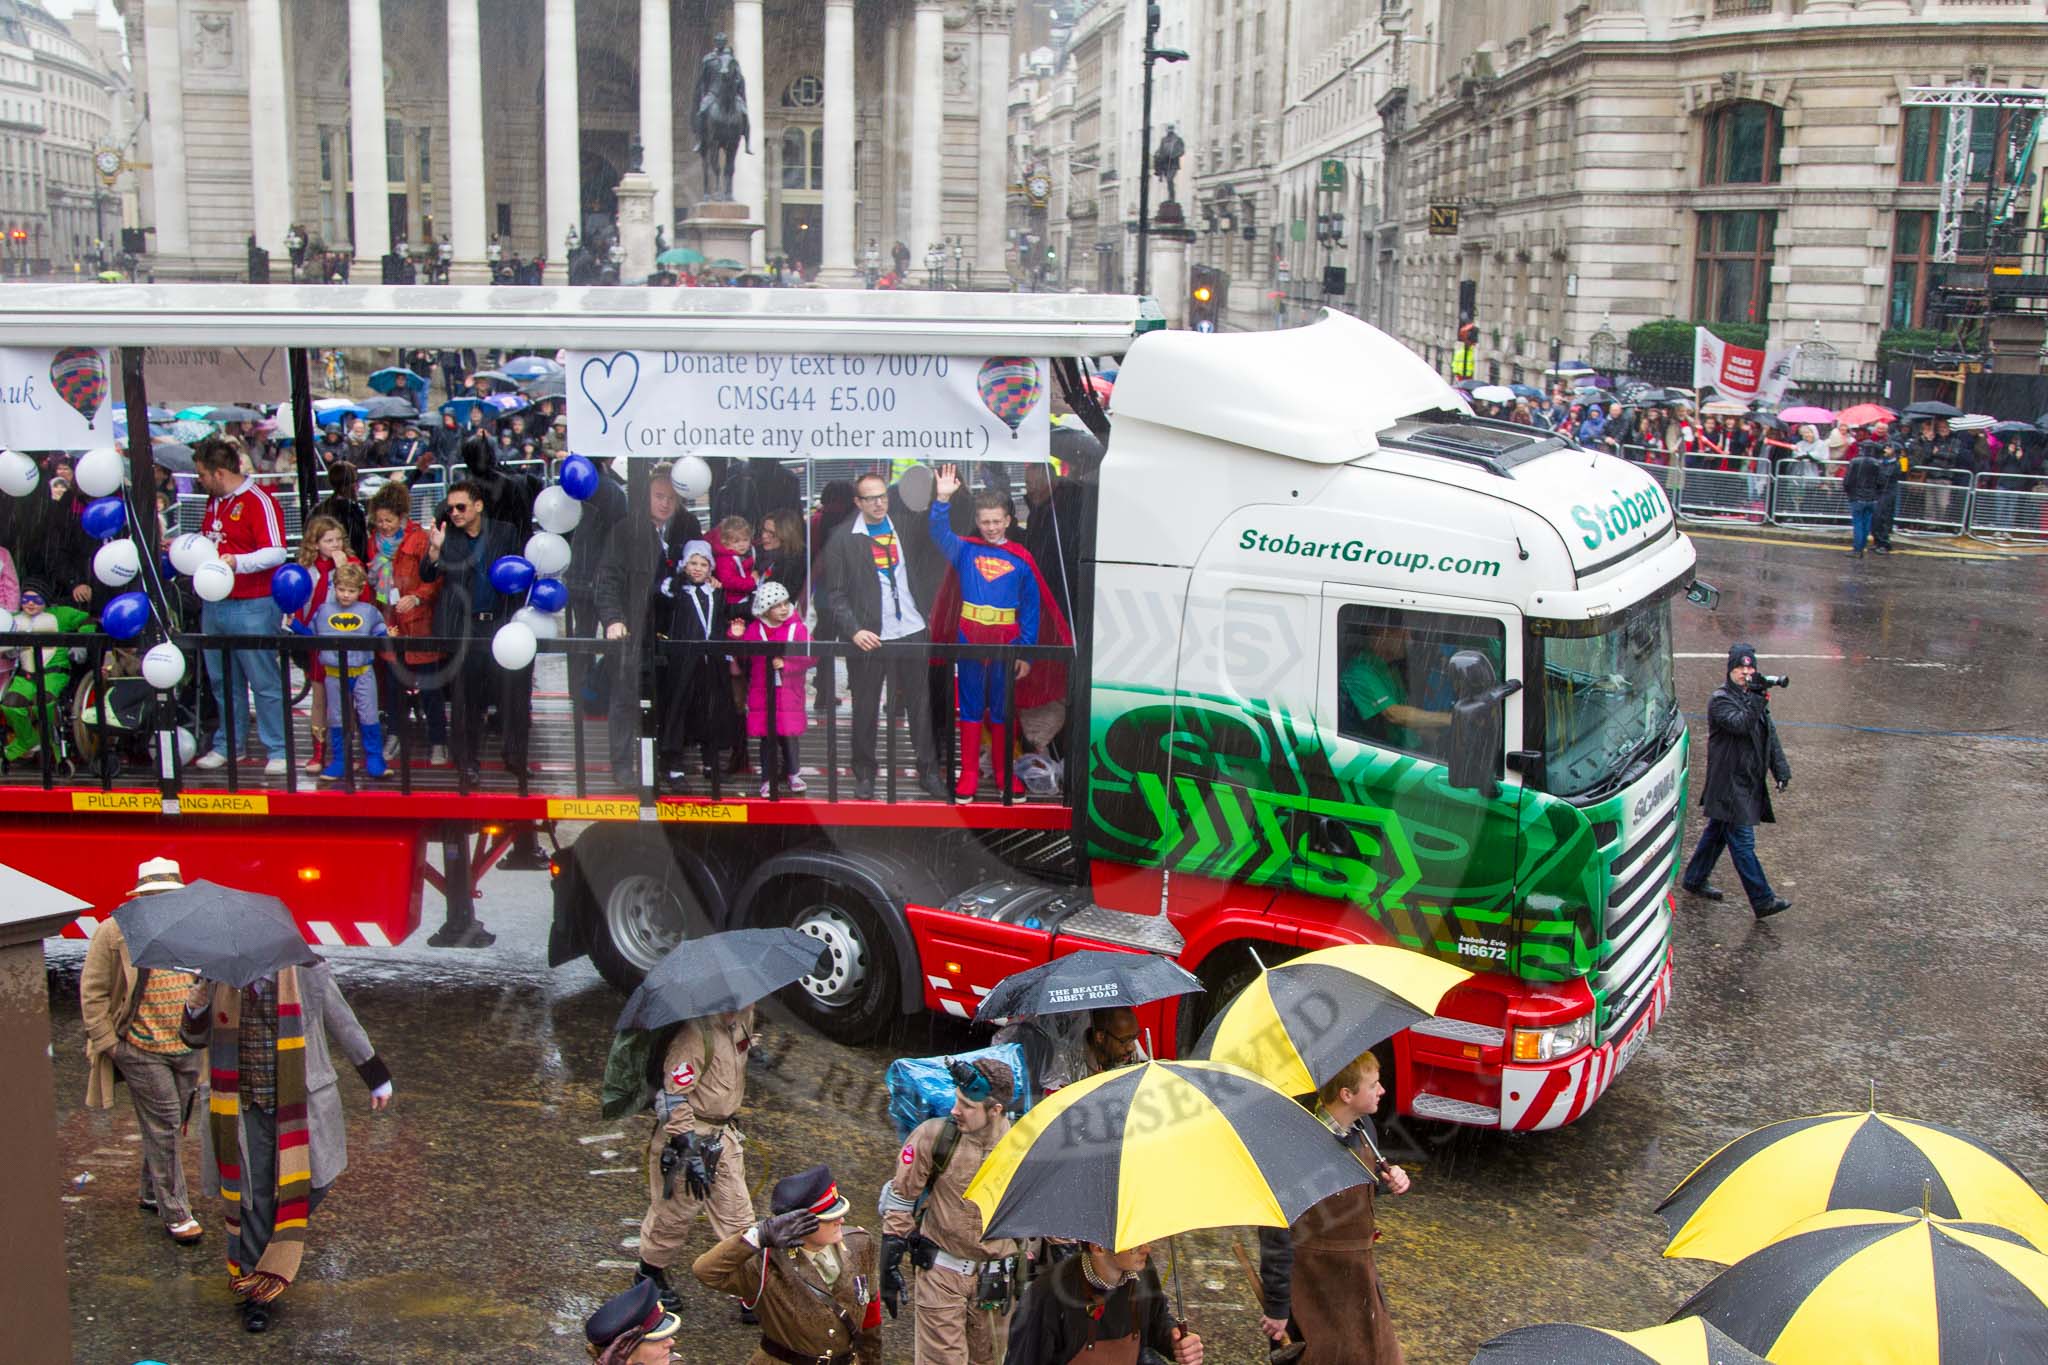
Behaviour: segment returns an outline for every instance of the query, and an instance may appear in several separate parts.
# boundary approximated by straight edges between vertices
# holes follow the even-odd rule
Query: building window
[[[822,105],[822,81],[816,74],[806,74],[796,77],[787,87],[782,101],[785,108],[815,108]]]
[[[1776,213],[1772,212],[1698,213],[1699,236],[1696,256],[1694,319],[1706,322],[1767,323]]]
[[[398,120],[387,120],[385,133],[386,141],[386,174],[388,182],[401,183],[405,180],[404,157],[404,131],[402,122]]]
[[[1702,175],[1702,185],[1776,183],[1779,179],[1779,154],[1782,137],[1781,113],[1776,107],[1750,100],[1721,106],[1707,117]]]
[[[1909,107],[1903,111],[1900,160],[1900,182],[1906,184],[1931,184],[1939,182],[1941,175],[1942,149],[1945,138],[1945,110],[1928,107]]]
[[[432,133],[430,129],[421,129],[418,135],[418,181],[423,187],[432,184],[432,159],[431,155]]]
[[[781,182],[782,188],[800,190],[805,187],[808,140],[803,129],[791,127],[785,130],[781,144],[781,159],[782,165]]]
[[[320,163],[320,177],[323,182],[331,182],[334,178],[333,162],[331,142],[333,129],[324,127],[319,130],[318,140]]]
[[[814,190],[823,190],[823,165],[825,157],[822,128],[812,129],[810,136],[810,188]]]
[[[1894,329],[1924,326],[1932,263],[1935,252],[1936,215],[1928,212],[1902,212],[1896,215],[1890,287],[1887,303],[1886,325]]]

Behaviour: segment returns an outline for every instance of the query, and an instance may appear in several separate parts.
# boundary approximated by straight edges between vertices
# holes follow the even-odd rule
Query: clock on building
[[[1028,195],[1034,202],[1043,203],[1049,198],[1051,184],[1049,176],[1043,172],[1036,172],[1027,177],[1026,186]]]
[[[120,150],[110,147],[100,149],[95,155],[94,164],[99,174],[109,182],[119,175],[124,167],[124,159]]]

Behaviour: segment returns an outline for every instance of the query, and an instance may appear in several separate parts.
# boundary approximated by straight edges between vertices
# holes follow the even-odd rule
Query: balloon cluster
[[[537,653],[539,639],[556,637],[561,632],[557,616],[568,604],[569,591],[559,576],[568,567],[573,553],[567,536],[580,522],[584,503],[598,491],[601,477],[594,463],[584,456],[571,455],[560,464],[557,484],[543,489],[534,502],[533,517],[538,529],[529,539],[522,554],[502,556],[490,565],[487,576],[494,589],[507,596],[525,595],[526,600],[497,631],[492,640],[493,659],[503,668],[514,671],[531,666]]]

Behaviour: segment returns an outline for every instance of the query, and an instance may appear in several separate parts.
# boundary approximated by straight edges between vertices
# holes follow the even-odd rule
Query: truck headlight
[[[1589,1045],[1592,1040],[1594,1016],[1590,1013],[1558,1025],[1544,1028],[1514,1030],[1512,1044],[1512,1059],[1523,1062],[1546,1062],[1558,1059]]]

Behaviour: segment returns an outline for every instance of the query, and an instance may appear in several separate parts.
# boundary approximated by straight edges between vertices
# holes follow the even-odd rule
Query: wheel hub
[[[859,929],[843,911],[833,906],[821,905],[800,913],[794,926],[801,932],[818,940],[826,949],[826,968],[822,973],[804,977],[801,984],[821,1004],[839,1007],[858,997],[866,983],[869,969],[867,945]]]
[[[649,970],[684,938],[684,915],[680,899],[657,877],[647,874],[630,874],[615,884],[606,900],[605,915],[612,942],[621,954],[642,971]]]

